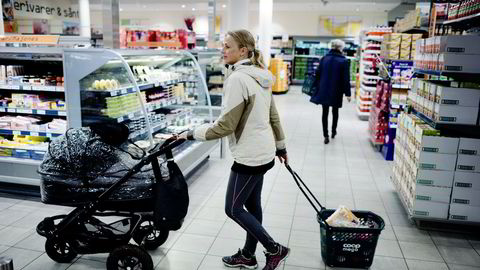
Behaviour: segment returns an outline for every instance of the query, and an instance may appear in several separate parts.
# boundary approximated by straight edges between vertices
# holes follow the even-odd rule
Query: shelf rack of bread
[[[381,51],[381,45],[383,41],[384,35],[391,32],[391,28],[385,27],[376,27],[371,29],[364,34],[362,44],[362,53],[360,59],[360,85],[359,96],[357,99],[357,114],[361,120],[367,120],[370,114],[370,110],[374,96],[373,92],[376,90],[376,84],[380,78],[378,74],[377,58]]]
[[[415,71],[418,75],[426,75],[425,78],[417,78],[412,81],[412,88],[408,95],[408,102],[412,108],[411,113],[399,116],[392,181],[410,216],[415,220],[465,224],[478,226],[480,222],[480,188],[477,183],[480,178],[480,129],[479,122],[480,86],[478,78],[480,74],[480,52],[477,45],[480,41],[480,37],[467,35],[457,36],[448,35],[421,39],[416,42]],[[450,80],[441,80],[446,77]]]

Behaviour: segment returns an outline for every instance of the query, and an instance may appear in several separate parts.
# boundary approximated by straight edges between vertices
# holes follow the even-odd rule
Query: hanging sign
[[[10,36],[0,36],[0,43],[22,43],[41,44],[58,44],[59,39],[59,35],[14,35]]]

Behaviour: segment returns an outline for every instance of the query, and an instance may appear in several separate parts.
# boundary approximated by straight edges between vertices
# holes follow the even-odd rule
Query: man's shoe
[[[241,267],[249,269],[256,269],[258,266],[257,261],[255,255],[249,258],[243,254],[243,252],[240,248],[239,251],[235,254],[231,256],[226,256],[222,258],[222,260],[225,266],[233,268],[239,268]]]
[[[278,245],[278,251],[275,253],[264,252],[266,256],[266,264],[263,270],[273,270],[277,268],[280,263],[284,261],[288,256],[290,251],[290,249],[279,244]]]
[[[332,134],[331,138],[334,139],[337,134],[336,132],[332,132]]]
[[[324,142],[324,144],[328,144],[329,142],[329,138],[327,137],[325,137]]]

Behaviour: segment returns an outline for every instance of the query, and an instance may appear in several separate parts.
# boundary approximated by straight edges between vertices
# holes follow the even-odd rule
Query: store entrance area
[[[342,204],[349,208],[373,211],[385,220],[386,225],[380,237],[371,269],[480,269],[480,239],[473,234],[458,234],[421,230],[410,221],[390,179],[393,163],[385,160],[369,142],[368,122],[358,121],[355,104],[344,101],[344,106],[340,111],[338,134],[329,144],[324,145],[321,122],[321,107],[313,105],[297,86],[292,86],[288,94],[274,96],[279,111],[287,138],[287,149],[292,166],[327,208],[336,208]],[[228,152],[226,158],[221,159],[215,150],[207,163],[192,175],[189,190],[191,198],[188,216],[182,228],[176,232],[171,232],[166,243],[151,253],[156,270],[213,270],[228,269],[221,263],[221,256],[234,254],[244,244],[245,232],[224,214],[224,199],[230,167],[233,161]],[[322,262],[320,247],[320,230],[314,211],[297,188],[289,172],[279,162],[265,176],[262,198],[264,210],[264,225],[275,240],[291,248],[291,254],[279,269],[296,270],[330,269]],[[73,264],[57,264],[45,254],[45,238],[38,235],[34,229],[44,217],[67,212],[69,208],[43,204],[36,199],[16,198],[0,193],[0,256],[14,258],[15,270],[66,269],[72,270],[89,269],[104,269],[108,254],[84,255],[75,259]],[[257,257],[260,269],[264,266],[265,258],[262,252],[263,248],[259,245],[257,249]]]

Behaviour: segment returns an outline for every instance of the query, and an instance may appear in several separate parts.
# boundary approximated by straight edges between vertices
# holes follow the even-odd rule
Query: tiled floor
[[[391,163],[384,161],[381,155],[369,144],[367,134],[367,123],[357,120],[353,104],[346,104],[340,112],[339,135],[327,145],[323,144],[320,108],[309,103],[307,98],[301,94],[296,86],[288,95],[276,96],[276,101],[288,139],[288,149],[292,166],[304,179],[323,204],[333,208],[341,204],[357,209],[371,210],[383,217],[387,225],[381,235],[372,269],[408,269],[412,270],[441,269],[480,269],[480,239],[472,236],[424,231],[416,228],[408,219],[389,179]],[[219,159],[215,153],[204,168],[194,175],[195,180],[190,187],[191,203],[190,211],[184,226],[180,231],[171,233],[168,242],[151,254],[156,268],[160,270],[209,270],[226,269],[221,262],[221,256],[233,254],[243,243],[245,232],[227,218],[223,211],[223,201],[230,166],[232,162],[231,158]],[[263,196],[265,226],[275,239],[291,248],[291,255],[280,269],[295,270],[330,269],[322,262],[320,251],[319,226],[315,219],[315,213],[299,192],[286,169],[278,164],[265,177]],[[22,269],[35,270],[58,269],[80,270],[85,269],[105,269],[106,254],[81,256],[72,265],[54,263],[44,252],[44,239],[35,233],[35,226],[43,217],[67,211],[64,207],[42,205],[37,202],[0,197],[0,255],[13,257],[16,270]],[[256,253],[262,268],[265,261],[261,245]]]

